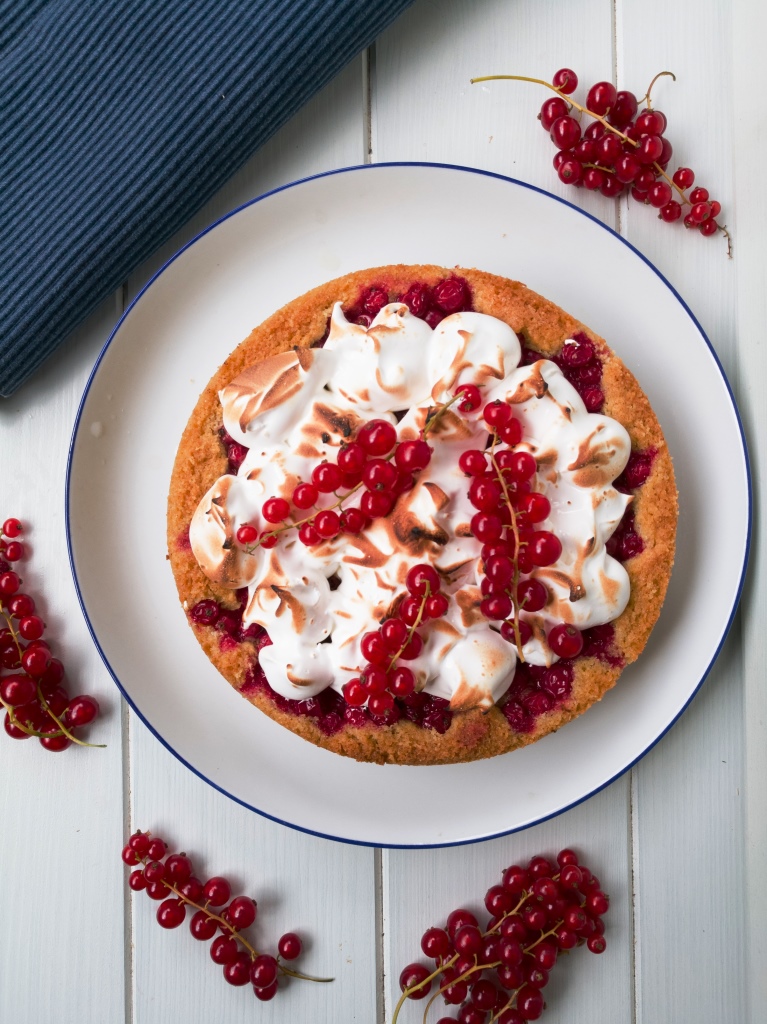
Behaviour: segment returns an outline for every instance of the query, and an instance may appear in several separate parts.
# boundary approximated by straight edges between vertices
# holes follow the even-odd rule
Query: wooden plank
[[[744,1019],[743,786],[742,663],[737,625],[706,685],[681,720],[634,772],[635,871],[638,881],[637,931],[639,938],[636,1020],[690,1022],[705,1019]],[[667,134],[675,149],[671,167],[690,166],[696,171],[696,181],[722,202],[725,220],[731,224],[734,208],[730,79],[732,71],[730,10],[714,0],[668,4],[620,0],[616,7],[618,84],[641,94],[656,72],[667,69],[677,73],[676,85],[668,78],[658,81],[653,92],[654,104],[668,116]],[[669,278],[702,324],[732,380],[738,375],[738,349],[735,331],[737,276],[744,262],[735,248],[735,260],[728,260],[722,238],[706,238],[660,222],[652,209],[623,203],[623,233]],[[679,45],[693,31],[695,46]],[[627,308],[642,297],[626,295]],[[702,557],[710,539],[701,537]],[[705,33],[692,27],[706,25]]]
[[[743,745],[744,763],[743,792],[745,819],[746,1004],[748,1021],[759,1021],[767,1004],[767,926],[767,887],[764,883],[767,858],[767,691],[765,685],[767,601],[767,555],[764,544],[765,515],[764,504],[764,482],[767,478],[767,407],[764,396],[764,383],[767,378],[767,359],[763,339],[767,313],[767,294],[764,287],[764,240],[767,229],[767,201],[760,177],[765,158],[764,134],[759,129],[763,119],[762,97],[754,85],[763,65],[763,53],[759,41],[767,27],[767,12],[763,5],[734,5],[732,45],[732,142],[738,203],[735,229],[737,244],[738,394],[751,454],[756,497],[750,573],[742,610],[743,702]]]
[[[501,82],[470,86],[469,78],[488,73],[515,73],[548,78],[562,65],[596,80],[609,74],[613,63],[612,11],[609,2],[584,2],[566,17],[560,7],[526,2],[510,4],[497,0],[480,5],[454,0],[437,4],[420,0],[376,44],[373,135],[373,160],[428,160],[476,166],[525,180],[576,203],[614,226],[617,222],[616,205],[600,196],[569,189],[560,182],[550,163],[556,151],[535,118],[547,94],[542,87],[525,83]],[[399,994],[398,974],[407,963],[422,959],[419,943],[422,932],[460,904],[481,909],[483,894],[508,864],[540,852],[552,854],[566,844],[578,847],[614,897],[608,928],[609,954],[600,959],[582,951],[558,967],[547,990],[547,1021],[588,1020],[607,1024],[631,1018],[631,892],[628,779],[624,779],[565,815],[520,834],[469,847],[419,852],[389,851],[384,853],[383,911],[385,934],[387,1021]],[[404,1011],[401,1024],[422,1019],[415,1004]]]
[[[12,397],[0,402],[0,478],[4,482],[2,518],[15,514],[31,528],[24,538],[31,555],[21,566],[25,589],[33,596],[47,624],[54,653],[65,663],[69,695],[92,693],[101,703],[102,715],[89,730],[91,741],[107,743],[107,749],[70,748],[56,755],[43,750],[36,740],[16,741],[0,735],[0,863],[5,884],[4,906],[7,920],[0,941],[0,1020],[22,1024],[55,1020],[97,1024],[123,1020],[123,883],[120,856],[123,828],[121,716],[119,696],[93,644],[80,611],[66,555],[64,516],[65,465],[74,417],[89,371],[117,316],[115,298],[107,299],[54,357]]]
[[[208,955],[208,944],[195,942],[185,926],[170,935],[163,932],[154,919],[155,907],[143,893],[133,899],[133,955],[132,1018],[139,1024],[152,1024],[159,1020],[183,1020],[192,1024],[225,1016],[227,1022],[250,1021],[255,1013],[264,1021],[321,1019],[368,1023],[376,1016],[376,961],[374,852],[367,848],[335,844],[276,825],[228,800],[180,765],[132,715],[130,737],[132,826],[167,831],[169,839],[182,846],[211,873],[223,873],[259,902],[259,917],[252,931],[257,942],[273,949],[281,933],[295,929],[308,938],[308,950],[296,966],[309,973],[335,976],[331,986],[294,981],[270,1003],[258,1004],[251,989],[230,990]],[[266,190],[333,167],[364,162],[364,137],[362,60],[358,59],[312,102],[244,167],[169,244],[130,278],[128,291],[131,298],[160,264],[196,232],[231,209]]]

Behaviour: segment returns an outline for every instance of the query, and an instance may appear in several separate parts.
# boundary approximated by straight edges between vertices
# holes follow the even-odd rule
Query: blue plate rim
[[[751,550],[753,523],[753,492],[751,462],[743,423],[733,391],[718,355],[701,325],[686,302],[670,282],[642,252],[598,218],[570,202],[535,185],[495,172],[448,163],[420,161],[392,161],[380,163],[353,165],[321,172],[281,185],[239,205],[204,228],[163,263],[137,294],[122,314],[97,357],[84,389],[75,419],[67,457],[65,491],[65,525],[68,556],[78,601],[91,637],[109,673],[123,697],[142,722],[161,744],[194,774],[216,790],[242,806],[270,820],[303,833],[338,842],[373,848],[402,849],[434,849],[467,845],[488,841],[528,829],[560,815],[594,796],[620,778],[653,749],[685,712],[707,678],[721,651],[733,623],[742,594]],[[681,709],[659,734],[640,754],[608,780],[565,806],[525,824],[485,836],[444,843],[391,844],[354,839],[313,830],[270,814],[231,793],[209,778],[178,753],[151,724],[124,689],[101,646],[88,614],[77,573],[71,533],[70,502],[74,451],[84,407],[102,360],[123,323],[148,289],[186,250],[215,228],[244,210],[278,193],[322,178],[359,171],[369,172],[394,167],[437,169],[462,172],[498,179],[546,196],[592,221],[632,251],[656,275],[675,297],[692,321],[708,348],[727,390],[741,438],[747,487],[747,522],[743,563],[737,589],[727,621],[712,659]]]

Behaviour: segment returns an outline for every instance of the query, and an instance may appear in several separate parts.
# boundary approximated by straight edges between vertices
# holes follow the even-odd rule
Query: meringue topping
[[[297,540],[297,531],[286,531],[275,548],[247,552],[235,541],[238,526],[248,523],[263,531],[262,504],[273,494],[289,499],[298,480],[310,480],[312,469],[324,459],[334,462],[342,442],[354,438],[363,422],[382,417],[397,425],[399,440],[418,437],[432,405],[448,401],[459,384],[472,383],[481,387],[484,404],[497,399],[511,403],[524,428],[521,445],[538,459],[537,487],[548,497],[552,513],[538,528],[553,531],[562,542],[562,555],[554,565],[532,571],[549,590],[550,599],[543,611],[527,616],[533,635],[523,649],[525,660],[539,666],[557,661],[544,640],[550,626],[565,621],[582,629],[612,621],[625,609],[629,596],[628,574],[604,549],[631,499],[611,486],[628,461],[631,439],[618,421],[589,411],[554,362],[543,360],[520,368],[520,341],[507,323],[481,313],[465,312],[449,315],[433,330],[401,303],[389,303],[368,328],[348,323],[338,302],[333,311],[324,349],[300,349],[269,358],[245,370],[219,393],[226,430],[249,451],[237,474],[222,476],[201,500],[190,527],[191,547],[203,572],[217,584],[249,590],[243,625],[258,623],[266,629],[273,643],[260,652],[260,663],[272,688],[286,698],[305,699],[332,685],[338,692],[364,665],[360,645],[363,635],[380,624],[403,593],[405,576],[413,565],[427,561],[440,572],[450,605],[445,616],[418,626],[424,642],[420,657],[406,663],[416,676],[417,688],[449,699],[454,709],[489,708],[508,689],[516,667],[517,651],[480,612],[481,544],[472,536],[469,523],[475,511],[468,498],[468,481],[457,464],[462,451],[484,446],[487,434],[480,410],[465,415],[449,409],[429,438],[434,454],[412,490],[401,495],[388,518],[375,520],[361,536],[343,534],[309,549]],[[318,508],[334,505],[337,496],[320,494]],[[359,490],[349,498],[348,505],[359,505]]]

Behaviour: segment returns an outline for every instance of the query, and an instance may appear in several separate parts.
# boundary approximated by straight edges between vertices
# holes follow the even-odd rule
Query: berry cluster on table
[[[17,571],[18,565],[26,556],[25,544],[21,538],[25,528],[17,518],[7,518],[3,524],[0,542],[0,618],[6,623],[0,630],[0,702],[5,710],[4,727],[7,736],[21,740],[36,736],[45,750],[58,753],[75,744],[83,746],[101,746],[87,743],[74,732],[92,723],[100,710],[96,698],[86,694],[70,697],[64,685],[64,667],[61,661],[52,655],[49,643],[44,637],[45,623],[37,612],[34,598],[21,590],[22,580]]]
[[[674,149],[666,136],[667,118],[661,111],[652,107],[651,92],[656,81],[665,75],[675,79],[673,73],[664,71],[655,76],[641,101],[630,90],[619,90],[609,81],[596,82],[588,91],[584,106],[572,98],[578,84],[578,75],[567,67],[555,72],[551,81],[516,75],[493,75],[471,79],[476,82],[504,79],[532,82],[550,88],[556,95],[543,102],[538,118],[557,149],[553,164],[562,183],[597,191],[609,198],[616,198],[628,192],[635,201],[658,209],[658,218],[669,224],[681,221],[685,227],[708,237],[720,233],[726,238],[728,255],[732,254],[731,236],[726,227],[717,221],[722,208],[705,187],[694,187],[695,173],[690,167],[680,166],[670,175],[668,171]],[[584,127],[582,116],[593,118],[593,122]]]
[[[457,1017],[442,1016],[435,1024],[520,1024],[539,1019],[545,1007],[543,992],[559,957],[584,944],[592,953],[603,953],[606,947],[603,916],[609,908],[609,900],[596,877],[569,848],[559,851],[555,864],[543,856],[534,856],[525,868],[514,864],[503,872],[501,882],[488,889],[483,902],[490,917],[483,929],[474,913],[461,907],[448,914],[444,927],[429,927],[423,934],[420,945],[424,955],[435,962],[436,968],[413,962],[402,970],[399,981],[402,994],[392,1016],[395,1024],[406,1000],[421,1000],[432,994],[422,1016],[425,1024],[429,1011],[440,995],[447,1006],[458,1007]]]
[[[211,941],[210,957],[222,970],[224,981],[235,987],[251,984],[256,999],[269,1002],[277,993],[281,981],[291,978],[328,983],[334,979],[308,976],[286,965],[299,957],[303,948],[301,938],[294,932],[287,932],[278,939],[276,955],[259,951],[244,932],[254,924],[257,914],[257,901],[243,895],[233,897],[231,882],[223,876],[212,876],[204,882],[195,876],[192,861],[186,853],[168,854],[168,845],[164,840],[147,832],[136,831],[122,850],[122,861],[132,869],[127,883],[133,892],[145,891],[150,898],[160,902],[155,916],[161,927],[169,930],[179,927],[186,919],[187,910],[193,910],[189,925],[192,936],[201,941]]]

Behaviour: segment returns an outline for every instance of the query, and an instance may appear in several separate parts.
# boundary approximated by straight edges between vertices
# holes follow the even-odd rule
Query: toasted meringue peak
[[[480,613],[481,546],[468,526],[474,511],[458,461],[461,452],[484,445],[486,434],[480,411],[464,415],[450,408],[429,437],[433,457],[411,491],[402,494],[388,517],[374,521],[360,536],[343,534],[314,548],[306,548],[290,530],[275,548],[247,554],[233,538],[244,522],[265,529],[260,509],[269,495],[290,496],[298,480],[310,480],[312,469],[324,459],[334,462],[341,444],[356,437],[361,424],[378,417],[396,423],[399,439],[419,437],[435,403],[447,400],[460,382],[481,384],[484,402],[500,399],[511,403],[524,428],[523,445],[539,459],[538,486],[551,502],[551,516],[540,528],[554,531],[563,543],[562,556],[555,565],[533,572],[548,588],[551,599],[543,611],[527,617],[533,636],[524,649],[525,660],[542,666],[555,660],[544,639],[554,622],[572,622],[581,629],[613,620],[625,609],[629,594],[628,575],[604,549],[631,499],[611,486],[627,462],[631,444],[623,427],[611,418],[590,413],[558,367],[547,359],[519,368],[520,343],[508,324],[479,313],[454,313],[433,330],[399,302],[385,305],[368,328],[347,322],[339,302],[333,309],[325,348],[289,352],[249,367],[220,393],[226,430],[249,451],[236,476],[222,476],[200,502],[189,533],[194,553],[204,573],[225,586],[249,588],[243,624],[260,623],[274,641],[259,654],[269,684],[287,699],[305,699],[332,685],[338,691],[362,669],[361,638],[395,609],[411,566],[428,561],[439,570],[449,602],[447,615],[418,627],[425,644],[419,657],[409,662],[420,689],[448,698],[454,709],[488,708],[505,693],[515,671],[516,651]],[[338,500],[332,495],[320,495],[318,507],[328,507]]]

